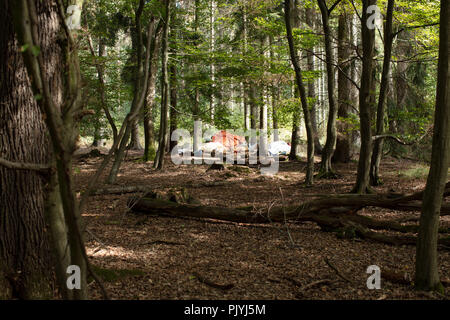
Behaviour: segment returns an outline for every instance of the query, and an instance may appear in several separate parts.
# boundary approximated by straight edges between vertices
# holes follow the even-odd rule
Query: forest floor
[[[394,246],[357,239],[339,239],[335,233],[322,231],[314,222],[298,223],[246,224],[187,218],[183,219],[132,213],[127,207],[127,200],[132,194],[92,196],[83,215],[90,233],[86,236],[88,253],[97,273],[104,279],[105,286],[112,299],[414,299],[440,299],[444,297],[414,290],[412,286],[397,284],[382,280],[380,290],[369,290],[366,285],[368,266],[374,265],[401,273],[414,279],[415,246]],[[337,194],[349,192],[355,180],[356,162],[334,166],[341,178],[333,180],[317,180],[312,188],[303,187],[305,163],[297,161],[281,162],[279,173],[271,178],[261,176],[258,169],[252,168],[238,172],[228,169],[221,171],[207,171],[208,165],[186,165],[176,166],[168,160],[164,171],[155,171],[150,163],[142,163],[137,152],[129,152],[118,176],[117,186],[148,185],[154,189],[185,186],[191,194],[203,204],[232,207],[249,206],[264,210],[275,203],[298,204],[311,198],[312,194]],[[414,193],[425,188],[427,166],[413,161],[385,158],[381,167],[383,185],[374,189],[378,192]],[[78,192],[82,191],[102,160],[98,158],[79,158],[74,164],[75,179]],[[369,207],[361,210],[361,214],[387,220],[417,214]],[[439,250],[439,267],[441,278],[450,279],[450,250]],[[96,284],[90,281],[91,299],[101,299],[101,294]],[[199,187],[194,184],[214,181],[230,181],[223,185]],[[443,226],[450,227],[450,216],[440,218]],[[339,276],[326,260],[343,276]],[[99,181],[105,181],[106,172]],[[447,287],[446,298],[450,294]]]

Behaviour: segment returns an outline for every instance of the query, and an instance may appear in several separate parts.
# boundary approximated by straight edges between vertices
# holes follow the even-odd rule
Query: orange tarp
[[[238,145],[246,143],[245,137],[240,136],[229,133],[224,130],[222,130],[214,135],[212,138],[212,141],[215,142],[221,143],[226,149],[235,149]]]

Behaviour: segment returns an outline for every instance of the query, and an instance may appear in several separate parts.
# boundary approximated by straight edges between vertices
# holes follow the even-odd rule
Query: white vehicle
[[[268,152],[270,156],[281,155],[286,155],[290,153],[291,147],[291,146],[284,141],[273,141],[269,146]]]

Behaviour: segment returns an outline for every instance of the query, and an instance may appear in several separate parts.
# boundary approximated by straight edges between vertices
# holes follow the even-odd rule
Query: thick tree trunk
[[[140,142],[139,124],[140,120],[137,116],[133,121],[132,123],[131,136],[130,144],[128,145],[128,149],[131,150],[139,150],[137,151],[143,150],[143,148]]]
[[[51,252],[44,216],[45,195],[46,195],[45,185],[49,182],[48,178],[37,172],[9,169],[0,165],[0,299],[41,299],[52,298],[55,281],[52,273],[54,262]],[[1,1],[0,6],[0,16],[3,23],[0,33],[0,150],[0,155],[10,161],[46,164],[51,161],[50,146],[41,112],[34,97],[20,50],[20,44],[16,41],[9,1]],[[41,14],[50,14],[52,20],[43,20],[41,24],[41,36],[52,38],[59,30],[57,19],[52,7],[44,4],[40,9]],[[43,46],[41,50],[49,61],[61,62],[59,55],[60,51],[53,47]],[[55,76],[55,89],[58,89],[59,74],[52,72]]]
[[[441,1],[440,24],[440,39],[436,104],[431,165],[423,198],[423,207],[420,222],[419,236],[416,257],[416,274],[415,283],[417,288],[421,289],[442,291],[438,271],[437,242],[437,234],[439,223],[439,217],[444,190],[447,179],[450,156],[450,61],[449,57],[450,49],[450,24],[449,20],[450,12],[450,1]]]
[[[372,148],[371,112],[371,107],[370,102],[372,97],[375,93],[371,92],[372,84],[373,60],[375,40],[375,29],[369,29],[367,25],[368,16],[367,9],[370,5],[376,5],[377,0],[363,0],[362,27],[362,45],[363,49],[362,66],[362,72],[360,90],[359,105],[360,111],[361,145],[357,173],[356,183],[352,191],[355,193],[366,193],[369,189],[369,177]]]

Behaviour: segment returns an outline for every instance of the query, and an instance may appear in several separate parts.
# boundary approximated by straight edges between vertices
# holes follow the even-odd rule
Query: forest
[[[450,61],[450,0],[421,0],[0,0],[0,179],[0,300],[448,300],[450,296]]]

